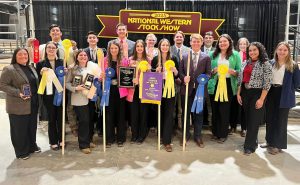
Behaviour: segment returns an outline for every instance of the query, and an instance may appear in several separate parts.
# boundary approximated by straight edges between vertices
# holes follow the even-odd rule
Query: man
[[[182,56],[188,53],[190,49],[186,46],[183,45],[183,44],[185,37],[184,33],[181,31],[176,31],[173,38],[174,42],[174,44],[170,49],[171,55],[175,56],[178,58],[179,64],[182,59]],[[175,87],[175,122],[174,126],[175,132],[180,126],[181,128],[181,118],[182,114],[181,103],[180,89],[181,81],[178,77],[175,82],[176,82]]]
[[[182,106],[182,110],[184,110],[185,104],[185,98],[186,94],[185,93],[186,85],[188,82],[188,101],[187,105],[186,138],[187,142],[190,139],[191,135],[189,130],[190,126],[190,119],[191,109],[195,96],[198,86],[197,77],[203,73],[209,76],[211,75],[211,62],[210,57],[203,52],[201,52],[201,47],[203,43],[203,37],[199,34],[191,34],[190,39],[191,50],[189,76],[187,76],[188,55],[184,55],[179,68],[180,79],[182,80],[181,91]],[[203,112],[197,113],[193,113],[194,136],[194,140],[199,147],[203,148],[204,144],[202,138],[201,133],[203,121]],[[207,89],[205,85],[205,96],[207,96]],[[184,117],[183,115],[182,123],[184,123]]]
[[[204,45],[201,50],[203,50],[201,51],[207,54],[209,54],[209,52],[214,51],[215,48],[212,46],[214,41],[213,32],[211,31],[209,31],[205,33],[204,38]]]
[[[127,30],[127,26],[125,24],[121,23],[119,23],[116,27],[116,31],[118,35],[118,38],[115,39],[108,42],[108,46],[112,41],[115,41],[120,44],[122,55],[122,57],[126,57],[127,58],[133,55],[134,47],[135,46],[135,42],[128,39],[127,38],[127,34],[128,34]],[[107,52],[109,52],[108,50]]]
[[[214,41],[213,32],[211,31],[209,31],[205,33],[204,38],[204,45],[201,50],[208,55],[211,52],[215,50],[215,47],[212,46]],[[209,98],[206,98],[205,100],[204,113],[203,111],[204,121],[204,125],[208,126],[209,125],[208,116],[209,118],[208,113],[208,108],[210,108],[210,102]]]
[[[91,148],[95,148],[96,146],[93,141],[94,131],[95,126],[94,124],[96,121],[96,127],[98,135],[99,136],[103,135],[102,134],[102,117],[100,113],[98,117],[98,114],[100,107],[99,108],[98,105],[97,101],[89,101],[90,117],[90,129],[89,133],[90,137],[90,146]],[[87,35],[87,37],[88,47],[84,49],[87,54],[88,58],[88,60],[93,62],[98,64],[97,51],[100,50],[103,52],[100,47],[99,49],[97,46],[97,44],[99,40],[95,32],[91,31],[89,31]]]

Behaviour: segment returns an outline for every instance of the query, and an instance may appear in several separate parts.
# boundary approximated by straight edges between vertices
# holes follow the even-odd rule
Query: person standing
[[[300,74],[299,67],[292,59],[290,45],[286,42],[280,42],[275,49],[275,53],[274,58],[271,62],[273,67],[272,68],[272,83],[271,87],[267,96],[266,106],[267,122],[266,132],[267,146],[267,151],[271,154],[275,155],[283,151],[281,150],[287,148],[287,127],[289,111],[291,108],[295,106],[295,89],[300,88]]]
[[[237,95],[237,99],[240,105],[242,105],[245,112],[245,117],[247,130],[244,145],[244,154],[247,155],[254,153],[257,147],[257,138],[259,126],[263,120],[264,116],[264,111],[263,107],[265,102],[266,97],[271,86],[272,76],[272,67],[268,60],[268,58],[264,47],[261,43],[257,42],[252,42],[247,50],[247,55],[248,61],[243,64],[241,73],[239,75],[238,90]]]
[[[210,101],[212,105],[212,133],[213,135],[212,140],[216,141],[219,143],[223,143],[227,140],[229,124],[230,106],[231,102],[234,95],[236,95],[237,89],[237,77],[239,73],[241,65],[241,60],[238,52],[233,49],[233,42],[231,38],[228,34],[222,34],[219,38],[216,45],[216,49],[212,52],[210,54],[212,70],[212,78],[208,82],[208,92],[210,95]],[[220,82],[219,77],[222,75],[218,68],[221,66],[227,66],[228,70],[225,75],[226,81],[226,86],[227,92],[224,96],[228,98],[228,101],[220,101],[220,99],[216,99],[216,93],[218,85]]]
[[[41,152],[41,148],[37,146],[36,141],[37,120],[38,112],[38,97],[37,93],[38,87],[39,82],[36,70],[30,65],[29,54],[27,50],[23,48],[19,48],[14,51],[12,59],[11,64],[3,69],[0,79],[0,90],[6,93],[6,111],[9,117],[11,141],[13,145],[15,152],[16,158],[25,160],[28,159],[31,153],[37,153]],[[28,95],[23,91],[27,91]]]
[[[188,54],[184,55],[182,60],[180,64],[179,73],[181,79],[184,83],[181,86],[181,95],[182,103],[181,101],[182,111],[185,107],[185,96],[188,96],[187,109],[187,113],[186,138],[187,142],[191,136],[190,131],[190,117],[192,105],[195,98],[197,89],[199,85],[197,79],[200,74],[206,74],[209,78],[211,74],[211,62],[210,57],[203,52],[201,52],[201,47],[203,43],[203,37],[199,34],[192,34],[190,37],[191,52],[190,59],[190,63],[189,76],[187,76]],[[204,145],[201,133],[203,122],[203,109],[202,112],[197,113],[193,113],[194,136],[194,140],[199,147],[203,148]],[[188,82],[188,95],[185,94],[186,85]],[[205,85],[204,96],[208,96],[207,89]],[[184,123],[184,115],[181,122]],[[203,105],[205,102],[203,100]],[[183,129],[183,123],[182,126]],[[182,139],[181,142],[182,145]]]

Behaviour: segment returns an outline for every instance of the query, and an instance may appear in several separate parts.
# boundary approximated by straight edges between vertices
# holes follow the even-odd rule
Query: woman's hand
[[[216,67],[212,70],[212,74],[216,74],[218,72],[218,68]]]
[[[237,99],[238,103],[242,106],[242,99],[240,95],[241,94],[237,94]]]
[[[133,78],[133,82],[136,86],[138,83],[138,82],[137,78]]]
[[[185,76],[184,79],[184,83],[186,84],[190,82],[190,76]]]
[[[68,68],[64,67],[64,73],[67,74],[68,72]]]
[[[25,100],[30,99],[30,96],[24,96],[23,92],[22,94],[21,92],[19,95],[21,99]]]
[[[163,67],[158,66],[156,69],[156,72],[161,72],[162,68]]]
[[[42,75],[44,71],[48,71],[50,69],[46,67],[43,67],[40,72],[41,76]]]
[[[170,69],[175,75],[176,77],[178,73],[178,70],[175,68],[177,67],[171,67],[171,69]]]
[[[83,86],[84,85],[79,85],[75,87],[76,92],[77,91],[81,91],[85,89]]]
[[[265,100],[259,99],[256,101],[255,108],[258,109],[262,108],[264,101]]]
[[[229,74],[233,76],[237,76],[235,75],[237,74],[235,70],[231,69],[229,69],[228,71],[228,75]]]

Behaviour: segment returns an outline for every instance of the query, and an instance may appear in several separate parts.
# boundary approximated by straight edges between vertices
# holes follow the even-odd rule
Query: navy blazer
[[[290,71],[285,70],[282,87],[280,102],[280,108],[290,108],[295,107],[296,103],[295,90],[300,87],[300,74],[299,67],[295,62],[293,72],[288,72]],[[271,62],[272,66],[276,63],[275,62],[274,60],[269,61]]]
[[[194,68],[192,58],[192,49],[190,52],[190,69],[189,71],[190,79],[188,91],[188,95],[190,96],[194,87],[194,83],[195,85],[196,90],[198,86],[197,78],[198,76],[204,73],[210,77],[211,75],[211,60],[209,56],[203,52],[200,52],[200,54],[197,65],[197,69],[195,71]],[[188,58],[188,54],[187,54],[185,55],[184,55],[181,62],[180,61],[179,74],[180,78],[182,82],[184,82],[184,78],[187,74],[187,68]],[[186,87],[184,83],[182,83],[181,88],[181,95],[185,96],[185,89]],[[205,85],[205,96],[207,96],[208,95],[207,90],[207,85]]]

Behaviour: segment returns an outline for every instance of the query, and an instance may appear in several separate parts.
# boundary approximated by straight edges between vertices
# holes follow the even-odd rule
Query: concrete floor
[[[76,185],[137,185],[141,184],[146,185],[153,185],[157,184],[170,185],[221,185],[234,184],[251,185],[256,184],[285,185],[300,184],[300,123],[299,119],[290,119],[288,130],[288,148],[284,153],[273,156],[267,153],[265,149],[258,148],[255,154],[248,157],[242,154],[242,149],[243,139],[237,134],[230,136],[224,144],[219,144],[209,140],[209,131],[204,131],[204,136],[205,148],[201,149],[196,146],[195,143],[190,141],[187,146],[187,151],[184,153],[179,145],[179,140],[180,136],[175,137],[173,143],[174,152],[168,153],[162,149],[161,151],[157,151],[157,141],[154,133],[150,133],[144,144],[138,145],[127,142],[123,148],[118,148],[115,144],[104,153],[101,144],[89,155],[82,154],[78,149],[76,138],[69,133],[67,135],[67,148],[64,156],[59,152],[49,150],[47,133],[41,124],[37,134],[37,140],[38,144],[42,149],[42,153],[32,155],[27,161],[15,159],[14,151],[10,141],[8,117],[5,111],[5,106],[4,99],[0,99],[0,116],[1,120],[0,127],[0,185],[63,185],[67,184]],[[264,142],[264,136],[265,128],[261,126],[259,136],[259,143]],[[97,145],[103,140],[96,138]]]

